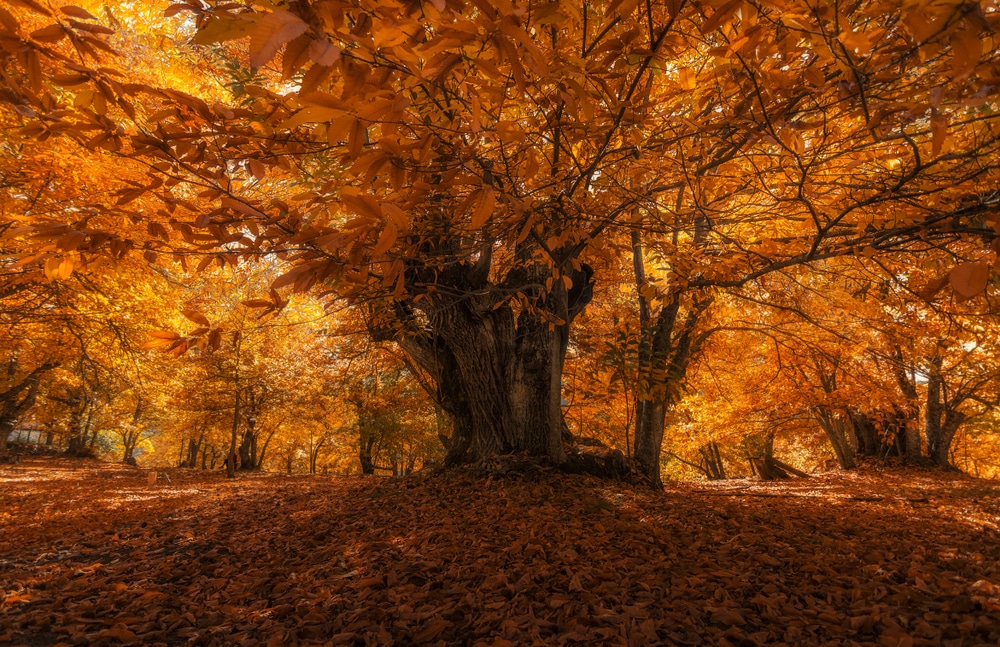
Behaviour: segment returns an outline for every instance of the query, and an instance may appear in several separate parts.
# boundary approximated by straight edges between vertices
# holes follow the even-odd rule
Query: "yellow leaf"
[[[309,26],[302,20],[290,12],[278,10],[258,18],[252,33],[250,43],[250,64],[252,68],[259,68],[271,60],[282,46],[305,32]]]
[[[255,23],[242,17],[231,17],[229,18],[217,18],[212,20],[199,30],[192,39],[192,43],[204,45],[247,37],[254,31]]]
[[[44,42],[57,42],[66,36],[66,31],[62,25],[58,24],[53,24],[46,27],[33,31],[29,36],[33,40]]]
[[[256,179],[261,180],[266,177],[266,168],[264,164],[258,160],[252,159],[248,161],[249,170]]]
[[[872,47],[870,39],[866,33],[848,28],[843,31],[839,36],[842,43],[846,46],[849,51],[853,51],[859,55],[864,56],[868,55],[871,51]]]
[[[306,123],[318,123],[331,121],[344,115],[344,111],[340,109],[316,106],[307,106],[298,111],[287,120],[281,124],[281,128],[292,129]]]
[[[916,291],[917,295],[926,301],[932,300],[948,283],[949,279],[948,274],[935,279],[922,288]]]
[[[57,257],[51,257],[46,260],[44,267],[44,272],[47,279],[52,280],[57,277],[60,259]]]
[[[381,205],[383,213],[392,220],[399,230],[406,230],[408,227],[408,220],[404,211],[398,206],[388,202]]]
[[[707,34],[719,28],[725,21],[734,16],[740,7],[742,0],[730,0],[721,6],[701,25],[700,29],[703,34]]]

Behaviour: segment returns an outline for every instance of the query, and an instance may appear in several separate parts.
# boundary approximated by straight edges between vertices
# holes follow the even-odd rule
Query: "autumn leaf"
[[[970,299],[980,294],[985,290],[989,276],[989,265],[983,262],[972,262],[961,264],[953,268],[949,275],[949,280],[956,293],[964,299]]]
[[[385,224],[376,244],[372,250],[372,257],[380,257],[386,253],[395,243],[398,237],[398,229],[393,221],[389,220]]]
[[[470,224],[473,229],[478,229],[482,228],[493,213],[496,205],[496,195],[491,187],[486,186],[479,189],[474,193],[470,200],[473,206],[473,210]]]
[[[181,310],[184,316],[193,322],[207,327],[211,325],[208,318],[197,310]]]
[[[277,10],[256,18],[250,41],[250,65],[254,68],[261,67],[272,59],[280,48],[288,42],[304,33],[308,29],[308,25],[300,18],[289,12],[282,10]]]

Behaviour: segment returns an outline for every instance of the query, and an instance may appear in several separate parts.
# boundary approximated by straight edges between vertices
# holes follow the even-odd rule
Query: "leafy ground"
[[[669,485],[664,493],[542,472],[513,479],[479,479],[455,473],[396,479],[254,476],[228,481],[219,475],[187,470],[169,471],[170,481],[148,485],[146,471],[98,463],[47,459],[0,467],[0,642],[31,645],[159,644],[540,645],[1000,645],[1000,483],[929,473],[834,474],[775,486],[742,481]]]

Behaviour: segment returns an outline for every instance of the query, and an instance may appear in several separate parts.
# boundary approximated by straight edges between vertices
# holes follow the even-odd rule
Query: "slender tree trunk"
[[[705,444],[699,448],[699,454],[701,455],[704,474],[711,480],[722,480],[726,479],[726,475],[719,448],[718,443],[713,441]]]
[[[681,294],[675,294],[672,300],[661,308],[653,328],[645,334],[640,349],[640,398],[636,423],[634,456],[643,472],[655,486],[661,487],[661,454],[667,413],[680,396],[682,384],[692,357],[697,351],[693,333],[702,313],[708,307],[710,300],[698,302],[679,322]]]
[[[227,473],[227,478],[235,478],[236,474],[236,467],[234,457],[236,453],[238,428],[241,411],[240,406],[240,393],[237,388],[234,401],[234,411],[231,432],[231,441],[229,451],[225,459],[226,463]]]
[[[919,412],[918,394],[915,382],[908,374],[901,347],[897,345],[893,350],[893,356],[897,383],[907,402],[901,422],[903,429],[905,451],[904,460],[911,464],[919,464],[922,460],[920,433],[918,422]]]
[[[314,446],[310,452],[310,474],[315,475],[317,472],[318,456],[322,448],[329,438],[325,434]]]
[[[940,465],[940,457],[944,457],[943,465],[947,465],[947,452],[950,442],[944,442],[945,430],[944,422],[945,414],[942,389],[943,385],[943,379],[941,373],[942,357],[934,357],[929,360],[925,413],[924,433],[926,441],[928,455],[932,461]]]
[[[261,449],[257,464],[258,464],[258,468],[262,468],[265,462],[267,450],[272,439],[280,428],[283,422],[280,422],[269,432]]]

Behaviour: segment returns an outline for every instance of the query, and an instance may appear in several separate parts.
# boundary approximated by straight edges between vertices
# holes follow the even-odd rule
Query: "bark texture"
[[[391,336],[433,383],[435,400],[453,421],[446,462],[450,465],[476,461],[495,455],[523,453],[561,464],[567,459],[562,440],[561,382],[563,363],[567,350],[570,325],[589,300],[593,272],[586,265],[568,275],[572,285],[566,286],[560,277],[553,281],[548,269],[529,264],[511,272],[502,283],[488,282],[482,265],[489,262],[487,252],[478,263],[458,263],[443,272],[412,271],[407,282],[417,285],[432,275],[437,285],[450,285],[461,298],[450,298],[445,290],[438,290],[438,296],[410,304],[397,303],[394,315],[403,326]],[[524,298],[510,299],[512,291]],[[548,283],[547,291],[536,287]]]
[[[35,369],[15,385],[0,394],[0,455],[6,453],[8,438],[23,415],[35,405],[41,378],[46,372],[55,368],[56,364],[45,364]],[[17,364],[13,362],[8,366],[8,373],[12,376]]]

